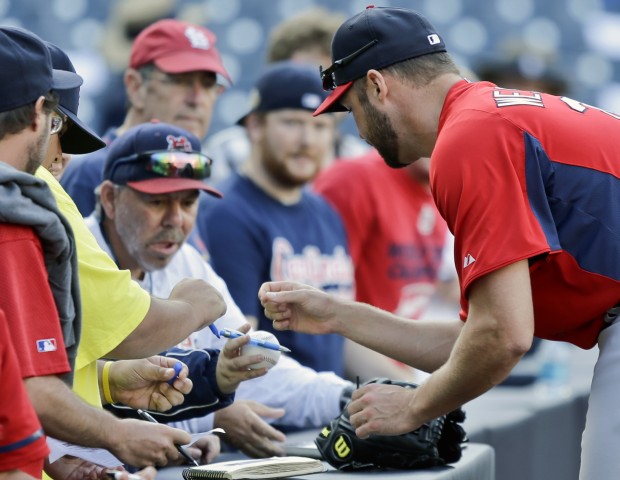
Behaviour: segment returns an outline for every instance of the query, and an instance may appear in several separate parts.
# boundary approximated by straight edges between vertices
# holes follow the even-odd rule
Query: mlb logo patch
[[[37,351],[41,353],[48,352],[52,352],[57,350],[57,344],[56,339],[52,338],[48,338],[50,339],[41,339],[36,341],[37,349]]]
[[[428,41],[430,45],[435,45],[441,43],[440,37],[436,34],[432,34],[427,36]]]

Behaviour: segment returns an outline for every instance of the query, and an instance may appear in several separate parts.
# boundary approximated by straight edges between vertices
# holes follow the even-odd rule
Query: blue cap
[[[103,178],[119,185],[127,185],[141,192],[151,194],[163,194],[186,190],[202,190],[216,197],[222,197],[221,193],[210,187],[203,181],[190,175],[176,176],[165,176],[148,169],[149,159],[139,156],[143,154],[157,152],[177,151],[189,153],[201,153],[201,142],[195,135],[177,126],[156,121],[135,126],[129,129],[112,143],[109,148],[103,174]]]
[[[237,124],[242,125],[249,114],[256,112],[265,112],[282,109],[301,109],[314,111],[328,95],[322,88],[322,84],[315,67],[297,62],[286,61],[275,63],[268,67],[258,80],[251,94],[251,107],[248,113],[238,120]]]
[[[329,81],[333,80],[334,88],[329,96],[315,112],[315,115],[337,111],[345,111],[339,100],[350,87],[353,81],[366,75],[369,69],[381,69],[406,60],[433,53],[446,52],[446,46],[433,25],[423,16],[415,11],[403,8],[368,6],[365,10],[346,20],[336,32],[332,41],[332,68],[336,65]]]
[[[105,146],[105,142],[93,131],[77,117],[79,102],[80,87],[58,91],[59,99],[59,109],[72,120],[68,123],[68,128],[60,138],[61,147],[64,153],[77,154],[83,154],[92,152],[100,149]],[[52,65],[55,70],[76,73],[74,66],[66,53],[57,46],[49,42],[45,42],[51,56]]]
[[[82,82],[81,77],[75,73],[57,70],[53,70],[49,51],[41,39],[33,33],[21,28],[2,26],[0,30],[0,111],[9,111],[33,102],[51,90],[61,90],[79,87]]]

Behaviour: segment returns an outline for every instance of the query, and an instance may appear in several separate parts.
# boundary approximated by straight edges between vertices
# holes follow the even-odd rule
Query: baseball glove
[[[315,442],[324,460],[338,470],[355,470],[376,468],[421,469],[456,462],[461,458],[462,443],[466,441],[466,435],[460,424],[465,420],[465,413],[460,409],[426,423],[417,429],[408,433],[395,436],[372,435],[365,439],[358,438],[350,422],[347,403],[340,415],[331,421],[329,425],[322,429]],[[392,381],[386,378],[372,379],[368,383],[394,384],[407,388],[417,388],[416,384]]]

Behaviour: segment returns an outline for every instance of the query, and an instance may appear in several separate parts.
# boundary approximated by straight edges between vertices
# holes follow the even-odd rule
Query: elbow
[[[524,332],[523,334],[513,335],[505,339],[502,350],[504,354],[506,362],[511,367],[515,365],[531,348],[533,340],[533,335],[529,335]]]

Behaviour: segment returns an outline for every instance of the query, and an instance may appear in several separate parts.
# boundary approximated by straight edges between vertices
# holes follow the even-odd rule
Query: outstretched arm
[[[293,282],[270,282],[263,284],[259,292],[259,297],[265,309],[265,315],[274,321],[274,328],[281,330],[289,329],[311,334],[338,333],[362,345],[421,370],[431,372],[438,368],[446,362],[463,325],[460,320],[446,321],[434,321],[430,320],[416,321],[400,317],[363,303],[346,301],[320,291],[309,286]]]
[[[150,307],[145,317],[135,330],[115,348],[105,356],[105,358],[118,359],[144,358],[159,353],[172,347],[188,337],[190,333],[197,331],[209,325],[226,312],[226,305],[220,293],[205,281],[197,279],[186,279],[181,281],[175,286],[167,300],[152,297]]]
[[[144,466],[153,465],[162,466],[178,460],[180,456],[175,445],[189,443],[192,437],[186,432],[164,425],[129,419],[122,420],[103,410],[90,405],[82,400],[57,376],[26,377],[25,383],[32,403],[44,429],[45,433],[60,440],[87,447],[103,448],[109,450],[124,463],[135,466]]]

